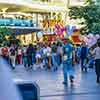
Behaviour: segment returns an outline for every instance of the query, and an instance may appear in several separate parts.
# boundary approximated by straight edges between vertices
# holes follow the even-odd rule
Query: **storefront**
[[[16,36],[17,38],[21,40],[23,44],[27,44],[35,42],[37,39],[38,41],[37,33],[42,30],[43,33],[52,33],[54,32],[54,28],[55,24],[62,21],[63,22],[64,22],[65,16],[63,16],[66,12],[66,8],[65,7],[61,1],[61,0],[29,0],[10,0],[10,2],[7,0],[3,0],[5,1],[0,1],[0,6],[1,4],[0,11],[1,9],[0,16],[0,26],[4,26],[11,29]],[[63,18],[59,18],[62,16]]]

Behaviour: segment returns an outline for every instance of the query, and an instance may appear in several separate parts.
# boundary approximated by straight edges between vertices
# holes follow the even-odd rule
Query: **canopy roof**
[[[28,34],[33,32],[37,32],[42,31],[42,29],[37,27],[24,27],[12,26],[6,26],[6,28],[10,29],[12,33],[16,34],[15,35]]]
[[[66,7],[64,6],[65,4],[61,1],[63,0],[53,0],[53,2],[43,2],[35,0],[0,0],[0,7],[1,13],[3,8],[6,12],[52,12],[50,11],[57,12],[66,11]]]

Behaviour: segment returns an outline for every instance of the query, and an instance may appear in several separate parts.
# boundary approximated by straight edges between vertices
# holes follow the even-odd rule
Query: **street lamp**
[[[65,25],[67,20],[68,20],[69,12],[70,0],[63,0],[64,3],[66,8],[65,21]]]

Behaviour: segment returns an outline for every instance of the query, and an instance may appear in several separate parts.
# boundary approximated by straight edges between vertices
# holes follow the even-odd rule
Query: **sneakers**
[[[71,74],[70,79],[71,84],[73,84],[74,80],[74,75],[73,77]]]
[[[67,82],[63,82],[64,85],[67,85]]]
[[[87,72],[87,67],[82,67],[81,69],[83,73],[83,71]]]
[[[70,79],[70,83],[73,84],[74,80],[74,76],[71,75],[69,78]],[[69,84],[68,83],[64,81],[63,84],[65,85]]]

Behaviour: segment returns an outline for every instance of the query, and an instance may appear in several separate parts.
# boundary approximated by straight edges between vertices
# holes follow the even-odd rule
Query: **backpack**
[[[10,49],[10,53],[12,56],[15,55],[15,50],[14,49]]]

